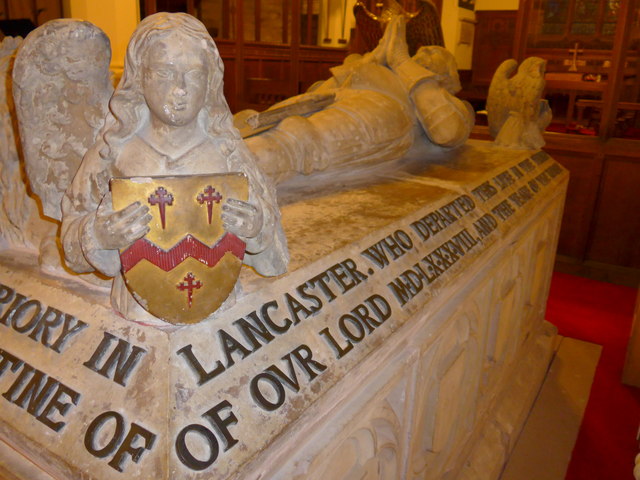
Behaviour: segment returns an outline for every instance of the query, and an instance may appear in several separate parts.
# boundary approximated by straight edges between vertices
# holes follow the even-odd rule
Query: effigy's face
[[[167,125],[176,126],[183,126],[193,122],[204,105],[208,88],[208,69],[202,43],[178,34],[170,34],[149,48],[143,67],[143,94],[152,115]]]

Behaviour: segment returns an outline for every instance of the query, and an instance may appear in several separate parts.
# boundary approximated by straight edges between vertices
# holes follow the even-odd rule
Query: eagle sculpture
[[[541,99],[545,86],[544,76],[546,60],[536,57],[529,57],[522,62],[519,67],[514,59],[505,60],[497,69],[490,84],[487,107],[490,134],[495,138],[495,143],[506,147],[524,149],[539,149],[545,144],[542,133],[551,120],[552,115],[547,100]]]

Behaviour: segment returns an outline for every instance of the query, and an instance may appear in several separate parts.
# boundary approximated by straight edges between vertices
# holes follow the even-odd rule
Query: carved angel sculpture
[[[495,72],[490,86],[487,104],[489,131],[494,138],[496,144],[512,148],[527,149],[538,149],[545,145],[542,133],[551,120],[551,111],[546,100],[541,99],[545,86],[544,76],[546,61],[537,57],[529,57],[523,61],[517,69],[517,73],[513,75],[518,63],[512,59],[504,61]]]
[[[101,31],[89,23],[72,20],[57,20],[44,25],[28,36],[18,54],[14,75],[16,86],[15,96],[28,176],[33,190],[40,198],[46,215],[62,221],[60,235],[66,266],[78,273],[93,273],[113,277],[112,302],[115,308],[129,318],[139,319],[144,313],[125,287],[120,271],[119,249],[126,248],[149,231],[149,207],[137,201],[119,210],[113,210],[109,185],[110,178],[241,172],[248,178],[248,201],[227,198],[222,209],[222,227],[246,243],[244,262],[263,275],[274,275],[286,272],[288,253],[273,189],[262,175],[233,125],[222,87],[223,66],[217,49],[203,24],[189,15],[162,12],[145,18],[133,34],[128,47],[122,79],[114,92],[109,82],[109,41]],[[157,324],[148,314],[142,321]]]

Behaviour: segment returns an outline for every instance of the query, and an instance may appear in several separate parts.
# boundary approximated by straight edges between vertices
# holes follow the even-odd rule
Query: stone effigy
[[[15,264],[3,255],[0,264],[0,392],[0,438],[12,448],[0,448],[1,464],[21,472],[30,465],[16,450],[37,464],[39,475],[18,478],[148,479],[263,478],[280,479],[349,478],[369,472],[373,479],[420,478],[497,479],[543,378],[552,353],[553,329],[542,321],[568,174],[544,153],[510,150],[472,141],[466,147],[399,177],[376,178],[364,187],[326,190],[281,208],[291,254],[290,273],[276,280],[241,274],[243,298],[215,318],[169,332],[127,321],[114,313],[105,296],[73,282],[54,283],[36,269]]]
[[[498,478],[544,376],[553,348],[554,329],[543,320],[568,173],[543,151],[510,149],[466,139],[466,117],[445,101],[444,122],[454,122],[453,147],[433,147],[425,159],[364,164],[359,170],[326,166],[329,181],[315,182],[324,172],[307,177],[301,191],[292,188],[291,178],[281,184],[287,200],[278,211],[274,191],[256,168],[249,152],[234,129],[222,95],[221,65],[213,43],[196,19],[182,15],[163,14],[145,18],[131,40],[123,79],[111,99],[110,112],[62,198],[61,238],[69,265],[87,274],[51,274],[39,268],[34,254],[6,248],[0,254],[0,476],[22,480],[81,479],[303,479]],[[122,287],[132,246],[145,238],[158,246],[175,224],[194,222],[198,237],[218,219],[217,229],[246,239],[248,262],[258,273],[281,274],[274,278],[239,269],[234,299],[200,321],[163,322],[146,312],[113,308],[108,291],[80,280],[82,276],[114,275]],[[192,270],[170,286],[151,285],[160,297],[180,292],[183,302],[198,302],[200,273]],[[435,137],[440,125],[426,116],[421,123],[415,106],[411,126]],[[427,91],[442,100],[443,89],[427,82]],[[220,208],[226,198],[238,199],[229,211]],[[185,137],[177,137],[186,124],[195,128]]]
[[[545,86],[544,76],[546,61],[537,57],[529,57],[518,66],[517,62],[512,59],[504,61],[495,72],[490,85],[487,101],[487,109],[490,134],[494,137],[496,144],[510,148],[533,149],[542,148],[545,144],[542,133],[553,117],[547,101],[542,98]]]
[[[454,96],[460,88],[455,59],[451,53],[439,46],[422,47],[413,57],[409,57],[405,31],[405,17],[398,15],[391,20],[379,45],[374,51],[366,54],[349,56],[341,66],[332,68],[332,78],[315,86],[307,93],[274,105],[267,112],[286,107],[294,109],[296,105],[319,96],[333,95],[334,102],[309,116],[293,115],[284,119],[271,129],[246,138],[246,143],[267,175],[279,184],[297,174],[305,174],[385,163],[405,157],[413,146],[414,154],[424,157],[430,144],[450,149],[462,145],[468,137],[474,122],[474,114],[470,105]],[[237,125],[253,112],[241,112],[237,116],[240,120]]]

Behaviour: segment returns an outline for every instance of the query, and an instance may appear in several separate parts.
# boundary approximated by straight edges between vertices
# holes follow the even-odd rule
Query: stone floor
[[[601,346],[565,337],[559,337],[555,356],[535,404],[509,462],[505,468],[501,480],[563,480],[565,476],[587,402],[601,350]]]

